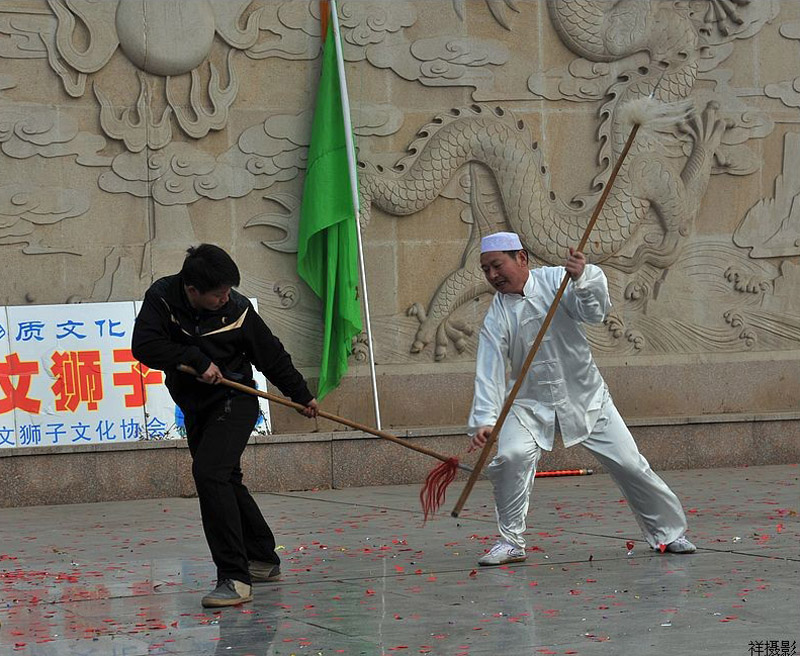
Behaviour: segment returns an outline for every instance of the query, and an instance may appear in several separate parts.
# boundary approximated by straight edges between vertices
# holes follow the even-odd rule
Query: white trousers
[[[662,479],[653,472],[648,462],[640,453],[631,434],[609,396],[601,415],[589,437],[580,444],[592,453],[614,480],[628,503],[649,545],[654,548],[672,542],[685,533],[687,526],[686,518],[679,500]],[[510,412],[499,434],[497,454],[487,468],[487,475],[493,483],[499,532],[504,540],[521,548],[525,546],[526,517],[535,474],[542,451],[531,432],[522,425],[514,413]]]

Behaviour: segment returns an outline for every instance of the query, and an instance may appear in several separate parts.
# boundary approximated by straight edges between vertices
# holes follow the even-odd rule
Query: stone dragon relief
[[[765,112],[747,104],[724,66],[738,42],[755,36],[778,15],[778,0],[449,0],[438,2],[434,22],[427,1],[339,0],[345,59],[354,66],[419,85],[422,91],[475,102],[447,112],[423,128],[400,161],[381,146],[409,120],[398,105],[365,94],[351,99],[362,167],[360,174],[366,243],[374,223],[414,214],[443,197],[462,204],[461,218],[472,230],[458,269],[447,276],[431,299],[420,298],[406,314],[375,317],[379,335],[392,336],[376,344],[379,362],[419,362],[422,351],[438,360],[473,357],[475,340],[471,335],[488,298],[475,251],[481,234],[504,227],[520,231],[538,263],[559,263],[567,246],[576,243],[627,136],[617,117],[622,104],[655,91],[660,101],[689,99],[696,111],[670,131],[642,133],[614,189],[588,253],[609,275],[616,310],[605,328],[590,335],[597,349],[611,354],[797,347],[799,312],[786,291],[797,285],[796,265],[778,255],[759,256],[753,240],[794,188],[787,167],[773,203],[751,211],[734,238],[698,236],[695,223],[711,175],[749,175],[761,165],[747,144],[770,134],[774,124]],[[298,210],[312,115],[307,105],[271,114],[208,146],[215,134],[229,131],[245,84],[244,67],[316,60],[320,43],[318,2],[259,0],[22,0],[0,4],[0,58],[45,60],[69,98],[96,103],[100,134],[88,134],[63,113],[39,104],[34,114],[1,95],[20,83],[8,75],[0,75],[0,150],[9,158],[69,158],[95,172],[101,192],[148,200],[151,210],[147,244],[112,246],[88,300],[107,300],[127,295],[126,281],[148,276],[145,263],[155,244],[169,248],[197,241],[190,211],[193,204],[225,201],[249,208],[241,237],[283,255],[296,252]],[[551,184],[544,135],[535,135],[522,117],[527,108],[565,101],[597,105],[598,171],[584,194],[564,199]],[[0,245],[22,244],[26,255],[58,250],[40,237],[46,225],[91,213],[95,195],[83,188],[60,189],[22,177],[0,181]],[[283,333],[293,334],[299,363],[313,363],[319,336],[318,305],[294,276],[274,280],[245,265],[242,285]],[[541,71],[513,41],[515,22],[532,14],[577,57],[565,67]],[[791,82],[763,92],[792,108]],[[684,289],[696,315],[675,310]],[[798,38],[796,23],[780,26],[784,39]],[[477,18],[483,27],[468,35],[466,25]],[[120,70],[129,77],[127,85],[114,79]],[[355,351],[362,358],[366,349],[361,339]]]
[[[555,76],[556,86],[537,75],[529,79],[529,90],[539,97],[601,102],[599,130],[601,173],[595,178],[592,192],[566,202],[552,188],[545,156],[523,121],[502,106],[478,104],[442,115],[419,131],[419,138],[409,145],[410,154],[390,168],[361,163],[362,215],[368,221],[372,207],[394,216],[411,216],[432,204],[456,175],[468,166],[472,190],[469,199],[473,229],[460,266],[443,281],[429,303],[415,303],[408,311],[420,321],[409,350],[416,354],[431,346],[436,361],[448,357],[451,342],[459,353],[466,350],[474,327],[459,311],[489,289],[478,267],[479,237],[503,226],[518,232],[538,264],[560,264],[569,246],[577,243],[628,134],[618,120],[618,109],[631,100],[652,94],[663,102],[687,99],[696,106],[691,116],[667,134],[641,131],[608,199],[586,250],[590,260],[605,266],[616,307],[603,330],[594,330],[591,337],[597,351],[619,354],[712,351],[732,352],[754,347],[795,349],[800,339],[800,313],[794,302],[773,313],[779,304],[768,300],[781,278],[795,275],[793,266],[755,265],[727,239],[698,238],[695,223],[711,174],[749,175],[760,166],[745,142],[768,135],[774,126],[768,115],[744,103],[716,68],[732,53],[734,40],[753,36],[777,15],[777,3],[721,0],[710,2],[609,2],[582,0],[547,2],[549,18],[563,44],[581,58]],[[713,82],[713,88],[695,88],[699,79]],[[759,328],[744,328],[753,312]]]

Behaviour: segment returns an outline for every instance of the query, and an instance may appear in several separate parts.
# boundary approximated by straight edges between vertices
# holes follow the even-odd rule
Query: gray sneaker
[[[272,582],[280,579],[281,575],[280,565],[262,561],[251,560],[249,563],[249,572],[253,583],[262,582]]]
[[[213,608],[231,606],[253,601],[252,589],[251,585],[238,581],[229,579],[219,580],[215,590],[202,598],[201,602],[203,607],[208,608]]]
[[[677,554],[688,554],[696,552],[696,546],[692,543],[683,535],[666,546],[666,551]]]
[[[496,543],[491,549],[478,560],[479,565],[484,566],[493,566],[525,561],[527,556],[524,549],[501,540]]]

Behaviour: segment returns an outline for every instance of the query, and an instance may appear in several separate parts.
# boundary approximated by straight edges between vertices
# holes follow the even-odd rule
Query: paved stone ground
[[[661,473],[683,501],[699,551],[691,556],[662,555],[649,551],[615,486],[607,476],[537,479],[529,522],[529,558],[525,563],[499,568],[479,568],[475,561],[494,540],[496,531],[488,483],[479,483],[458,521],[448,516],[461,484],[451,489],[446,511],[423,527],[415,485],[256,495],[281,544],[284,578],[279,584],[257,584],[255,602],[217,612],[203,611],[199,598],[212,587],[214,573],[201,532],[196,499],[169,499],[0,510],[0,656],[158,656],[167,654],[253,656],[441,654],[451,656],[556,654],[662,656],[705,654],[780,656],[795,654],[800,637],[800,520],[800,487],[796,465]]]

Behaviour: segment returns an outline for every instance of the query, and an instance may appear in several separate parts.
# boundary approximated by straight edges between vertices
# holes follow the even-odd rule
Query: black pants
[[[203,528],[217,571],[218,580],[232,579],[250,584],[248,560],[256,560],[278,564],[280,560],[275,551],[275,538],[256,503],[243,483],[240,459],[258,418],[258,400],[242,394],[235,394],[185,416],[188,444],[193,460],[192,471],[199,499]]]

